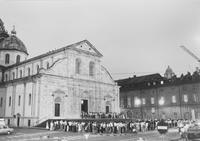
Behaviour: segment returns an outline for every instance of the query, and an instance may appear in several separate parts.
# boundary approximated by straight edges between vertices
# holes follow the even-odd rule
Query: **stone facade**
[[[170,79],[160,76],[162,75],[156,74],[131,78],[117,81],[120,86],[121,86],[120,91],[120,105],[121,111],[125,113],[127,117],[131,118],[154,119],[159,119],[163,118],[168,119],[170,118],[175,119],[200,119],[200,76],[198,72],[196,72],[192,75],[188,74],[184,76],[178,77],[180,78],[175,77]]]
[[[102,55],[88,40],[84,40],[77,43],[28,59],[28,52],[26,55],[24,48],[20,48],[19,44],[16,48],[7,50],[0,47],[0,62],[5,62],[5,54],[1,55],[1,53],[6,52],[11,56],[10,59],[13,60],[6,64],[2,63],[0,70],[1,74],[0,89],[0,97],[2,100],[0,107],[0,116],[5,118],[8,124],[15,126],[34,126],[48,119],[70,119],[81,118],[82,106],[84,102],[86,108],[83,112],[112,112],[119,113],[119,88],[106,69],[102,66],[101,61]],[[15,62],[16,56],[22,54],[26,56],[21,56],[20,62]],[[12,37],[17,35],[8,35]]]

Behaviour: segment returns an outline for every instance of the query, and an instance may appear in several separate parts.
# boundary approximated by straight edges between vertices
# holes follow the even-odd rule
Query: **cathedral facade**
[[[16,31],[14,29],[9,35],[5,28],[3,23],[0,19],[0,117],[5,118],[8,124],[12,126],[34,126],[48,119],[76,119],[81,118],[81,113],[97,112],[110,113],[119,113],[119,88],[106,69],[101,63],[102,54],[88,41],[84,40],[68,46],[28,59],[28,52],[24,44],[16,35]]]

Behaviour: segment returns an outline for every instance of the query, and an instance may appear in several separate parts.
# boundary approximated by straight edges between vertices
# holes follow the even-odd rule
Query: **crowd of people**
[[[127,119],[119,120],[121,119],[116,120],[112,119],[108,120],[107,119],[105,120],[76,120],[55,120],[47,121],[46,124],[46,128],[50,130],[62,130],[66,132],[90,132],[95,134],[98,133],[121,133],[132,133],[143,132],[147,131],[154,130],[157,128],[157,125],[160,120],[142,120],[132,121]],[[168,126],[168,128],[175,127],[177,127],[179,121],[178,120],[174,120],[168,119],[170,120],[165,120]]]
[[[88,112],[82,112],[81,114],[81,118],[84,119],[92,119],[90,118],[95,119],[100,119],[98,118],[102,119],[104,118],[111,119],[121,118],[124,119],[125,117],[125,115],[121,114],[114,113],[110,113],[96,112],[92,112],[86,113]]]

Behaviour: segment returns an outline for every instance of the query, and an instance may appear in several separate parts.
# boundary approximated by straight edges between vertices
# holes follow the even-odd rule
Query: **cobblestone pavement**
[[[142,133],[134,134],[99,134],[79,133],[68,133],[61,131],[51,131],[36,129],[25,129],[21,128],[23,129],[15,129],[16,133],[12,135],[1,135],[0,137],[0,141],[136,141],[140,138],[144,139],[146,141],[169,141],[177,139],[180,137],[176,130],[172,130],[168,132],[165,136],[161,136],[157,131],[150,131]]]

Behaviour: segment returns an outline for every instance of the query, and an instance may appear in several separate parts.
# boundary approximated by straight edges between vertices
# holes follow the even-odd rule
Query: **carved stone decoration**
[[[52,93],[56,94],[65,94],[65,92],[59,89],[58,89]]]

